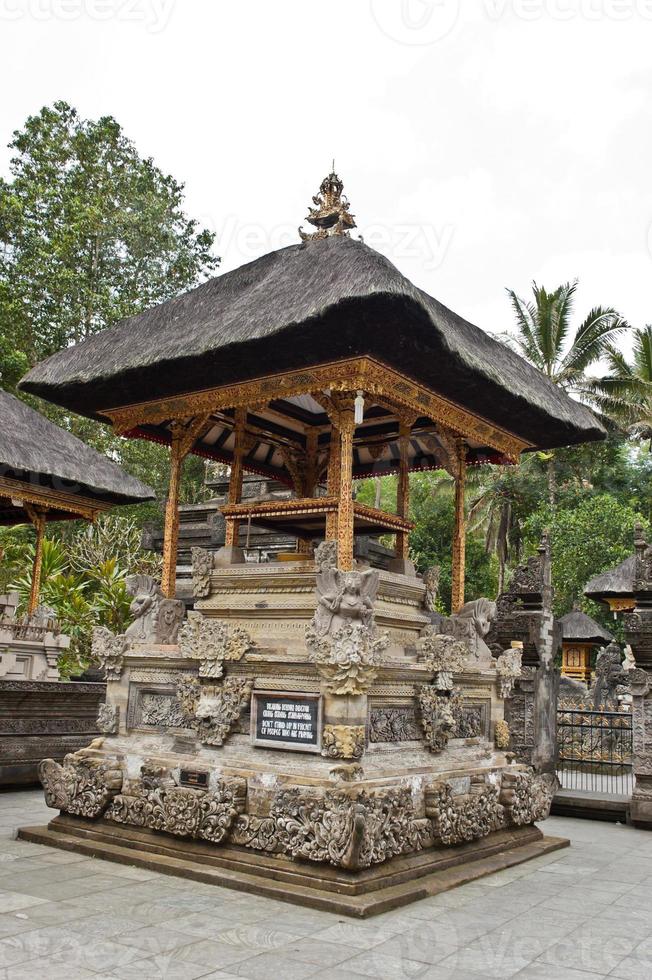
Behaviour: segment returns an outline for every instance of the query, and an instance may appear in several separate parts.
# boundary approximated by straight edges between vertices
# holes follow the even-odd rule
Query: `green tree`
[[[558,503],[555,508],[545,505],[531,515],[524,524],[523,533],[529,549],[533,552],[543,530],[547,528],[551,532],[553,585],[555,592],[555,612],[561,615],[571,610],[574,601],[581,600],[584,587],[590,578],[618,564],[633,553],[634,526],[638,522],[647,524],[643,516],[634,506],[619,501],[609,494],[600,493]],[[604,613],[597,605],[584,600],[584,604],[594,616],[604,619]]]
[[[565,391],[584,400],[593,401],[593,383],[587,371],[607,354],[614,339],[629,326],[619,313],[611,307],[596,306],[574,330],[572,324],[577,286],[575,281],[558,286],[552,293],[533,282],[533,300],[527,301],[519,296],[512,290],[508,290],[516,321],[516,334],[503,334],[502,339]],[[550,505],[554,505],[556,493],[555,453],[548,453],[546,457],[548,465],[548,488]]]
[[[606,376],[593,382],[591,388],[593,400],[602,412],[611,418],[625,430],[630,437],[648,442],[648,448],[652,453],[652,324],[633,331],[633,360],[629,361],[624,353],[610,344],[606,356],[609,372]]]
[[[0,183],[0,337],[18,338],[18,346],[31,364],[49,354],[85,338],[121,318],[169,298],[190,287],[216,267],[218,261],[211,253],[214,235],[186,216],[182,208],[184,186],[155,166],[151,159],[141,157],[116,120],[109,116],[86,121],[66,102],[58,102],[28,118],[22,130],[15,132],[10,147],[14,152],[10,165],[11,181]]]

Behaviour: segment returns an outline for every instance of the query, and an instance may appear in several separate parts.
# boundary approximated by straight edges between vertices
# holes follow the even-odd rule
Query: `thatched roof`
[[[575,609],[560,618],[559,622],[561,627],[563,640],[599,644],[608,643],[613,640],[613,636],[600,626],[596,621],[579,609]]]
[[[71,348],[60,351],[31,370],[21,384],[24,389],[82,414],[97,416],[105,409],[245,380],[285,370],[298,369],[356,355],[370,355],[538,447],[552,447],[604,438],[604,430],[589,410],[568,397],[521,357],[414,286],[383,256],[361,242],[338,236],[279,249],[180,296],[125,320]]]
[[[630,597],[634,594],[635,566],[636,560],[635,555],[631,555],[617,566],[596,576],[588,582],[583,592],[587,597],[597,599],[608,596],[617,597]],[[648,548],[648,553],[652,556],[652,548]]]
[[[105,504],[131,504],[155,498],[153,490],[125,472],[117,465],[71,434],[57,426],[11,394],[0,390],[0,476],[23,483],[30,488],[52,489],[73,499],[76,495]],[[9,504],[0,491],[0,523],[21,523],[25,518],[21,508]],[[66,516],[63,507],[61,511],[53,511],[50,516],[55,519]]]

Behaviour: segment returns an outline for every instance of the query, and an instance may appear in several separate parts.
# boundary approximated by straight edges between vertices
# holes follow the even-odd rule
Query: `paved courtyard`
[[[545,825],[551,834],[569,836],[573,847],[363,923],[254,896],[84,857],[13,839],[16,826],[46,822],[51,815],[38,791],[0,794],[0,980],[51,980],[83,978],[134,980],[244,977],[253,980],[301,980],[305,978],[432,978],[436,980],[477,980],[480,976],[529,980],[587,980],[606,976],[628,980],[652,979],[652,834],[617,825],[553,818]]]

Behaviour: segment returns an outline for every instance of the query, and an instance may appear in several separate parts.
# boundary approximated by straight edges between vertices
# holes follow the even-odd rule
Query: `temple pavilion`
[[[163,592],[170,597],[174,592],[178,528],[178,492],[182,462],[189,452],[228,464],[231,469],[224,561],[243,561],[238,548],[240,529],[249,522],[296,536],[304,558],[315,538],[337,541],[339,568],[352,568],[355,536],[390,532],[396,539],[394,572],[408,571],[409,472],[445,468],[457,484],[453,580],[453,609],[464,602],[464,490],[467,465],[517,463],[521,453],[604,438],[604,430],[586,407],[574,401],[519,356],[409,282],[385,257],[350,235],[355,223],[338,176],[332,172],[323,182],[307,219],[316,230],[292,246],[274,251],[54,355],[32,369],[21,383],[24,390],[91,418],[109,421],[120,435],[151,440],[171,446],[171,474],[165,521]],[[387,474],[398,474],[396,509],[391,514],[353,500],[353,480]],[[294,490],[290,500],[240,501],[244,471],[279,480]]]
[[[0,525],[7,526],[32,523],[35,529],[35,553],[28,610],[29,616],[35,611],[39,600],[43,541],[47,522],[74,519],[94,520],[101,513],[116,505],[134,504],[155,498],[153,490],[123,471],[120,467],[68,432],[60,428],[11,394],[0,390]]]
[[[562,675],[590,684],[592,672],[592,656],[599,648],[608,644],[613,640],[613,636],[592,618],[585,613],[576,605],[571,612],[561,617],[559,621],[562,637]]]

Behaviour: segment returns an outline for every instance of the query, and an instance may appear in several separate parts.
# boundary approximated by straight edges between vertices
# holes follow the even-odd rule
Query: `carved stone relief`
[[[434,782],[426,792],[426,814],[433,822],[433,835],[435,840],[445,845],[456,845],[486,836],[499,827],[501,820],[501,808],[498,801],[498,787],[486,781],[484,776],[469,778],[469,792],[455,794],[450,782]]]
[[[208,618],[197,612],[191,611],[179,634],[179,647],[183,656],[199,661],[199,676],[218,679],[223,676],[224,662],[241,660],[247,652],[253,648],[254,644],[248,632],[239,626],[231,627],[224,621],[213,618]]]
[[[97,726],[100,732],[107,734],[117,734],[119,725],[119,707],[108,703],[100,703],[98,707]]]
[[[124,663],[124,655],[127,644],[125,636],[115,634],[105,627],[95,627],[92,632],[91,651],[93,659],[104,672],[107,681],[119,680],[121,675]]]
[[[114,763],[94,760],[73,755],[67,755],[62,765],[51,759],[44,759],[38,766],[39,777],[44,788],[46,804],[50,807],[72,814],[93,819],[103,814],[114,796],[120,790],[122,783],[122,772]]]
[[[371,706],[369,714],[369,741],[373,743],[410,741],[421,739],[422,733],[416,715],[415,707],[411,704],[394,707],[390,706]]]
[[[362,756],[365,744],[365,726],[331,725],[325,725],[323,730],[322,745],[322,755],[330,758],[351,759],[357,759]]]
[[[193,592],[194,598],[203,598],[209,595],[210,589],[210,579],[213,566],[213,553],[205,549],[194,547],[191,550]]]

